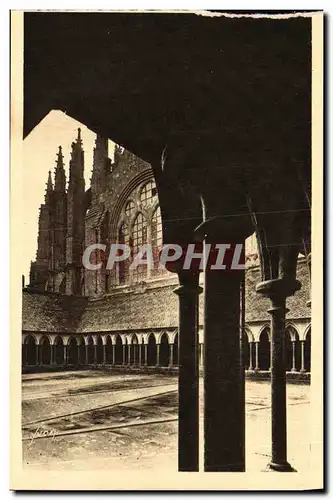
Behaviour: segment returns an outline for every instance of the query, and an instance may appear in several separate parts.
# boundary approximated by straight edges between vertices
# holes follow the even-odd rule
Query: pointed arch
[[[173,364],[176,366],[178,366],[179,362],[178,354],[179,348],[179,343],[178,338],[179,340],[178,332],[177,332],[174,338],[173,351]]]
[[[286,328],[285,335],[285,353],[286,371],[299,371],[301,367],[301,350],[298,331],[293,325],[289,324]]]
[[[259,369],[265,371],[271,370],[270,369],[271,363],[270,359],[271,353],[271,348],[269,331],[268,327],[266,327],[261,331],[260,335],[259,346]]]
[[[309,327],[306,332],[305,336],[304,347],[304,367],[305,371],[310,373],[311,371],[311,327]]]
[[[129,279],[129,269],[130,261],[128,258],[118,263],[118,278],[119,284],[125,284]],[[120,226],[118,232],[118,243],[122,245],[130,246],[130,236],[128,224],[124,221]]]
[[[67,344],[68,354],[67,353],[68,359],[68,364],[74,366],[78,365],[79,355],[78,345],[77,341],[75,337],[70,337]]]
[[[107,364],[111,364],[114,362],[113,357],[113,346],[112,341],[110,335],[107,335],[106,338],[106,362]]]
[[[118,333],[116,337],[115,348],[115,364],[120,365],[123,363],[123,344],[121,336]]]
[[[138,212],[134,220],[131,233],[132,235],[131,241],[132,245],[132,255],[133,261],[140,251],[143,245],[147,244],[147,222],[142,212]],[[139,282],[145,280],[147,277],[147,264],[141,264],[132,269],[132,278],[133,282]]]
[[[156,341],[154,333],[150,333],[148,339],[148,347],[147,349],[148,353],[148,357],[147,362],[148,366],[156,366],[157,358],[157,350]]]
[[[40,364],[45,365],[50,365],[51,363],[51,343],[49,338],[47,335],[43,335],[40,340],[39,344],[40,360]]]
[[[101,337],[102,336],[98,334],[95,338],[96,356],[95,362],[100,365],[103,361],[104,354],[103,351],[103,342]]]
[[[88,335],[87,339],[86,340],[86,344],[87,360],[87,364],[89,364],[90,365],[94,363],[94,357],[95,359],[94,352],[94,343],[93,339],[91,335]]]
[[[35,337],[31,334],[30,334],[25,338],[24,342],[25,348],[25,354],[26,364],[30,366],[35,366],[37,363],[37,350],[38,348],[37,343]]]
[[[85,337],[81,336],[78,339],[78,363],[81,365],[85,365],[87,361],[86,360],[86,350],[84,338]]]
[[[160,349],[159,362],[160,366],[164,366],[165,367],[169,366],[170,362],[170,353],[168,337],[165,331],[161,336],[160,341]]]

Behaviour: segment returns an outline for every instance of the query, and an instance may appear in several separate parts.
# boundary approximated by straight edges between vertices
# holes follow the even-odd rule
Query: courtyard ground
[[[160,374],[127,374],[119,372],[86,371],[26,374],[22,378],[22,409],[23,459],[25,467],[54,470],[117,469],[152,469],[177,470],[177,377]],[[246,380],[246,428],[247,470],[260,471],[265,469],[270,457],[270,385],[268,381]],[[291,464],[300,472],[305,472],[310,466],[310,455],[311,449],[309,427],[310,385],[287,384],[288,406],[288,457]],[[203,404],[203,387],[200,379],[200,407],[202,416]]]

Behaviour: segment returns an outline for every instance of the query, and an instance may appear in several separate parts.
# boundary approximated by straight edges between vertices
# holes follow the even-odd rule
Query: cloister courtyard
[[[22,403],[23,461],[25,467],[36,469],[63,470],[112,469],[158,469],[177,470],[177,377],[160,373],[129,373],[118,369],[66,371],[22,374]],[[246,432],[247,470],[265,471],[270,455],[270,382],[266,380],[246,380]],[[288,457],[290,462],[299,472],[307,470],[310,466],[311,440],[310,431],[310,384],[287,383],[288,415]],[[203,416],[203,384],[200,378],[200,409]],[[201,455],[203,455],[203,443],[201,443]]]

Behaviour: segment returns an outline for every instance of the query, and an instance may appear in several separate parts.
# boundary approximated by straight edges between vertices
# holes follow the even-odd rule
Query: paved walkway
[[[23,374],[22,395],[23,457],[25,467],[55,470],[120,469],[152,469],[175,470],[177,465],[177,378],[158,374],[128,374],[93,371]],[[246,380],[246,432],[247,470],[259,471],[265,469],[270,457],[270,382]],[[305,385],[288,384],[288,456],[291,463],[299,472],[308,470],[311,452],[309,429],[310,387]],[[200,392],[200,407],[203,411],[203,392],[201,383]],[[203,443],[201,443],[201,456],[203,451]]]

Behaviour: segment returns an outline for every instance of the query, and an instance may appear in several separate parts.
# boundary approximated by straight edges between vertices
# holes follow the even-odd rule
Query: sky
[[[25,244],[22,249],[21,262],[21,274],[25,274],[25,283],[28,284],[29,280],[30,262],[35,259],[37,247],[38,221],[39,207],[43,203],[48,173],[51,170],[53,180],[59,144],[62,146],[66,175],[68,182],[68,174],[71,144],[77,138],[77,130],[80,126],[85,158],[85,172],[86,190],[90,187],[93,153],[96,135],[83,124],[77,121],[60,111],[51,111],[25,139],[23,146],[23,202],[24,238]],[[109,140],[109,156],[113,158],[114,143]]]

